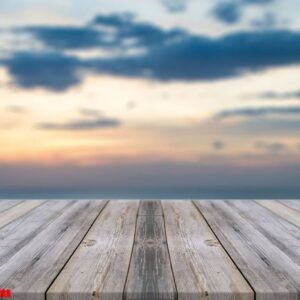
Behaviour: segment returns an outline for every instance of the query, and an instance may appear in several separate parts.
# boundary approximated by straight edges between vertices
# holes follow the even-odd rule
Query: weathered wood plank
[[[275,245],[280,249],[292,259],[294,263],[300,266],[300,231],[298,227],[288,222],[284,219],[280,218],[264,207],[253,201],[249,200],[239,200],[234,201],[230,201],[226,202],[228,205],[233,207],[241,217],[247,219],[252,226],[261,233],[269,239],[271,243]]]
[[[22,217],[17,219],[10,223],[6,226],[0,229],[0,266],[7,261],[14,255],[30,242],[33,238],[43,231],[47,226],[57,218],[69,207],[70,207],[76,203],[70,200],[58,201],[51,200],[46,202]]]
[[[222,247],[197,209],[190,201],[167,201],[163,202],[167,237],[170,254],[179,300],[203,299],[218,300],[246,300],[254,299],[254,294],[249,286]]]
[[[280,200],[280,203],[286,206],[299,212],[300,212],[300,200]]]
[[[133,246],[136,219],[138,208],[138,201],[111,201],[100,215],[84,240],[49,290],[47,294],[47,300],[59,300],[66,299],[73,300],[110,299],[122,299]]]
[[[288,207],[297,211],[300,212],[300,200],[280,200],[280,204],[281,203],[286,206],[288,206]]]
[[[176,291],[166,240],[164,221],[162,214],[161,205],[159,201],[152,202],[148,201],[147,202],[141,201],[137,223],[134,247],[124,295],[126,300],[158,299],[171,300],[176,299]]]
[[[156,216],[162,216],[163,214],[161,204],[159,200],[152,201],[146,200],[142,200],[139,209],[139,216],[147,215]]]
[[[276,246],[261,232],[243,216],[238,213],[237,210],[223,201],[196,201],[195,203],[199,208],[222,244],[255,291],[257,300],[299,300],[300,294],[300,268],[290,257]],[[256,214],[255,208],[251,214]]]
[[[31,201],[25,201],[13,206],[8,209],[4,211],[0,212],[0,228],[1,228],[12,222],[17,219],[25,215],[32,210],[41,205],[46,201],[40,200],[33,200]]]
[[[97,216],[105,205],[106,201],[78,201],[73,205],[65,209],[62,213],[41,232],[28,242],[25,246],[6,261],[4,261],[0,267],[0,287],[12,290],[14,300],[44,300],[46,291],[79,244]]]
[[[24,202],[21,200],[0,200],[0,211],[3,212],[8,209],[16,205],[22,203],[20,202]]]
[[[265,207],[271,211],[278,216],[299,227],[300,227],[300,212],[297,211],[286,206],[282,204],[277,201],[267,200],[256,200],[258,201],[256,202]]]

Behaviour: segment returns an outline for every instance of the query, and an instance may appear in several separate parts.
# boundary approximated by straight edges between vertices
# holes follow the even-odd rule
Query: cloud
[[[256,96],[257,97],[264,99],[271,100],[278,100],[282,99],[285,100],[300,99],[300,90],[294,90],[296,91],[283,92],[279,93],[281,92],[268,91],[261,93]]]
[[[262,5],[271,4],[276,0],[240,0],[241,3],[245,5]]]
[[[165,30],[157,26],[150,23],[142,22],[136,22],[134,16],[129,13],[124,13],[122,14],[100,15],[95,17],[91,24],[95,26],[100,26],[100,29],[105,30],[112,29],[116,30],[112,33],[111,31],[111,45],[120,48],[145,48],[149,50],[152,47],[158,47],[162,45],[167,44],[171,42],[175,39],[179,38],[186,33],[182,30],[177,29]]]
[[[262,150],[273,153],[276,153],[281,152],[287,149],[287,145],[283,143],[279,142],[274,142],[272,143],[268,142],[264,142],[260,141],[255,144],[255,146],[256,148]]]
[[[270,116],[281,117],[293,116],[298,117],[300,116],[300,106],[289,106],[285,107],[263,107],[245,108],[228,110],[224,110],[218,113],[213,117],[218,120],[222,120],[236,118],[249,118],[266,117]]]
[[[131,100],[132,101],[128,101],[126,105],[127,109],[131,110],[136,108],[137,107],[137,103],[136,102]]]
[[[25,107],[14,105],[9,105],[11,106],[7,106],[6,109],[9,112],[15,114],[23,114],[27,112],[27,109]]]
[[[161,0],[162,3],[167,10],[168,12],[173,13],[179,13],[185,11],[187,7],[188,3],[189,0]]]
[[[225,145],[225,143],[221,141],[217,141],[219,140],[215,141],[212,143],[212,145],[213,149],[217,151],[219,151],[223,149],[224,149]]]
[[[273,0],[227,0],[223,1],[219,1],[213,8],[211,12],[214,17],[220,21],[226,24],[235,24],[240,21],[243,15],[243,13],[244,9],[248,6],[255,5],[265,5],[270,4],[275,1]]]
[[[300,63],[300,34],[295,32],[281,31],[270,31],[268,32],[246,32],[236,33],[215,39],[203,36],[186,35],[172,42],[158,45],[146,53],[134,56],[126,57],[116,57],[112,59],[104,59],[92,60],[87,63],[88,68],[97,72],[130,77],[142,77],[164,81],[179,80],[183,81],[198,80],[214,80],[244,75],[251,72],[255,72],[272,67]]]
[[[102,116],[100,112],[95,110],[90,110],[84,109],[79,112],[84,116],[77,119],[71,120],[65,123],[40,123],[35,126],[39,129],[48,130],[56,130],[77,131],[92,130],[108,128],[113,128],[121,126],[120,120],[114,118],[110,118]]]
[[[130,13],[123,13],[121,14],[109,14],[105,15],[99,14],[90,22],[83,26],[33,26],[21,28],[16,28],[11,31],[17,34],[25,33],[29,34],[47,47],[63,50],[75,50],[100,49],[109,51],[137,47],[151,46],[151,44],[157,45],[168,41],[168,38],[173,38],[179,31],[175,30],[166,31],[150,23],[142,22],[135,22],[135,16]]]
[[[218,4],[214,7],[212,12],[213,14],[216,18],[224,23],[230,24],[234,24],[238,22],[240,20],[241,14],[241,6],[238,4],[234,2],[229,1],[227,2],[222,2]]]
[[[87,108],[81,108],[80,111],[81,114],[85,116],[92,117],[97,117],[102,116],[102,112],[98,110]]]
[[[32,35],[46,46],[59,49],[86,49],[95,48],[100,46],[103,47],[107,46],[108,47],[112,45],[112,41],[109,40],[108,33],[104,31],[100,31],[90,27],[75,27],[69,26],[65,27],[45,26],[41,26],[37,27],[27,27],[24,29],[19,29],[20,32],[25,31]]]
[[[208,81],[240,76],[274,67],[300,64],[300,32],[279,30],[243,32],[237,32],[216,38],[194,34],[178,29],[166,30],[149,23],[137,22],[132,15],[126,14],[112,15],[99,15],[89,24],[83,27],[89,31],[88,38],[83,38],[79,35],[77,41],[71,27],[62,28],[60,33],[56,35],[57,29],[49,34],[49,28],[41,27],[25,29],[35,33],[34,38],[48,46],[43,50],[39,51],[11,53],[10,57],[1,60],[0,64],[6,66],[13,79],[13,83],[22,88],[33,88],[40,87],[56,91],[63,91],[81,82],[83,75],[91,73],[143,78],[161,81]],[[95,49],[108,50],[109,55],[83,59],[66,53],[62,50]],[[95,39],[90,38],[91,26],[98,27]],[[110,40],[105,36],[110,31]]]
[[[103,14],[99,14],[96,16],[92,22],[92,24],[99,24],[105,26],[117,27],[128,26],[132,24],[134,17],[135,16],[131,13],[125,12],[126,13],[121,13]]]
[[[271,29],[277,26],[282,24],[282,23],[277,17],[274,13],[266,12],[263,17],[253,20],[251,23],[252,26],[257,27],[261,29]]]
[[[40,87],[51,90],[62,91],[70,87],[78,84],[81,80],[78,67],[79,67],[79,62],[76,58],[67,56],[67,55],[56,53],[39,53],[19,52],[14,54],[8,59],[2,62],[7,68],[13,79],[14,84],[25,89]]]

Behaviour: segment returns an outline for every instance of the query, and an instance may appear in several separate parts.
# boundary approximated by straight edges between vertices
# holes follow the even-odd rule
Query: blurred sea
[[[243,188],[203,188],[197,189],[193,188],[189,189],[174,189],[140,190],[136,189],[132,190],[104,191],[93,189],[65,189],[59,188],[50,190],[41,188],[27,189],[0,189],[0,199],[300,199],[300,187],[280,188],[264,188],[247,187]]]

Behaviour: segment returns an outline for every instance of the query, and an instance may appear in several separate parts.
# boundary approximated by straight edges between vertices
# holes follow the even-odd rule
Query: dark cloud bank
[[[179,29],[165,30],[153,24],[138,22],[129,14],[99,15],[88,25],[81,27],[49,27],[41,26],[13,29],[13,33],[17,35],[20,31],[29,33],[37,40],[43,43],[45,47],[44,51],[20,52],[12,53],[10,59],[2,59],[0,63],[6,67],[13,78],[14,84],[22,88],[33,88],[40,87],[55,91],[62,91],[80,83],[85,72],[93,72],[97,74],[109,74],[119,76],[144,78],[161,81],[180,81],[215,80],[239,76],[273,67],[300,64],[300,32],[283,30],[242,32],[235,33],[216,38],[200,35],[195,35]],[[67,55],[64,50],[88,50],[91,49],[107,50],[112,56],[89,59],[81,59],[75,56]],[[130,50],[130,55],[126,54]]]
[[[171,192],[172,199],[188,195],[193,191],[199,192],[197,197],[206,198],[206,192],[200,189],[211,187],[215,192],[222,187],[232,187],[235,191],[241,188],[250,187],[246,190],[241,190],[240,197],[248,197],[256,191],[254,187],[260,187],[270,195],[285,197],[296,187],[299,195],[299,181],[300,171],[299,164],[280,164],[273,166],[267,165],[255,166],[241,166],[230,163],[224,164],[216,163],[204,164],[198,163],[190,164],[177,164],[165,162],[139,164],[131,161],[126,164],[118,164],[86,166],[67,165],[50,167],[46,166],[25,164],[11,165],[0,164],[0,176],[1,188],[10,188],[15,191],[19,188],[32,188],[33,192],[42,189],[56,191],[65,188],[75,192],[73,196],[81,192],[88,194],[95,189],[104,197],[103,193],[115,191],[120,193],[118,197],[124,197],[125,193],[131,191],[139,192],[139,196],[153,198],[153,194],[160,191]],[[220,194],[213,198],[224,197],[225,191],[221,190]],[[20,196],[25,198],[24,193]]]

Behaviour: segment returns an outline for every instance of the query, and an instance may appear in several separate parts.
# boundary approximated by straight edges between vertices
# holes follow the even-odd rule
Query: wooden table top
[[[278,201],[226,200],[166,200],[162,201],[110,200],[2,200],[0,204],[0,290],[11,289],[12,299],[23,300],[41,300],[148,299],[158,299],[255,300],[300,300],[300,201],[296,200]]]

